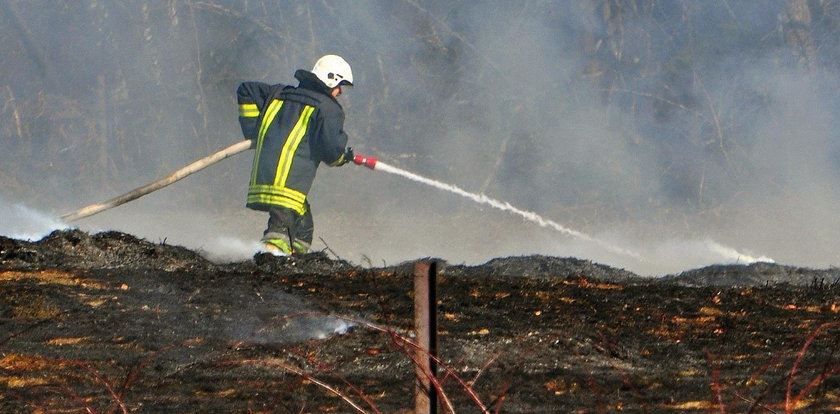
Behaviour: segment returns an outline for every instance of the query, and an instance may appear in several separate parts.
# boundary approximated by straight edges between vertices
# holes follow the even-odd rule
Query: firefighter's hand
[[[353,161],[354,157],[354,153],[351,147],[348,147],[345,152],[343,156],[343,159],[340,165],[343,165]]]

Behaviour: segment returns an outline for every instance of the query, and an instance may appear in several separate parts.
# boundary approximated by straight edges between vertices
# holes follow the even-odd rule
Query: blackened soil
[[[0,238],[0,412],[273,412],[286,413],[405,412],[413,408],[415,379],[413,341],[413,264],[384,268],[361,268],[319,253],[284,259],[262,254],[246,262],[218,265],[187,249],[143,241],[126,234],[61,231],[34,243]],[[559,413],[566,412],[831,412],[840,410],[840,288],[836,269],[816,270],[777,265],[715,266],[655,280],[581,260],[538,256],[497,259],[480,266],[448,266],[438,260],[438,316],[441,398],[459,412]]]

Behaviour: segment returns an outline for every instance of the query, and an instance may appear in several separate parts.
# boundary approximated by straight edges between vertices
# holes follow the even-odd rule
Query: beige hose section
[[[79,209],[75,211],[61,216],[61,219],[66,222],[72,222],[98,213],[123,204],[169,185],[205,168],[246,150],[250,148],[252,140],[243,140],[216,153],[196,161],[188,165],[168,176],[164,178],[133,190],[105,202],[90,205]]]

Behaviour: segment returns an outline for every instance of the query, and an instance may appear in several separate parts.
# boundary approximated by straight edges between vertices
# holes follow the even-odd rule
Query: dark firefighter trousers
[[[296,241],[305,243],[307,248],[311,245],[313,237],[314,225],[311,209],[307,199],[304,204],[305,210],[305,215],[300,215],[294,210],[278,206],[272,206],[268,208],[269,218],[267,227],[263,235],[263,240],[279,238],[289,240],[289,245]]]

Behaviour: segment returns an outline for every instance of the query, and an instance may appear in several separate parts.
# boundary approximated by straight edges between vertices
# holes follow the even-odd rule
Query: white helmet
[[[318,60],[313,67],[312,72],[331,89],[341,85],[353,85],[353,77],[351,67],[342,57],[335,55],[325,55]]]

